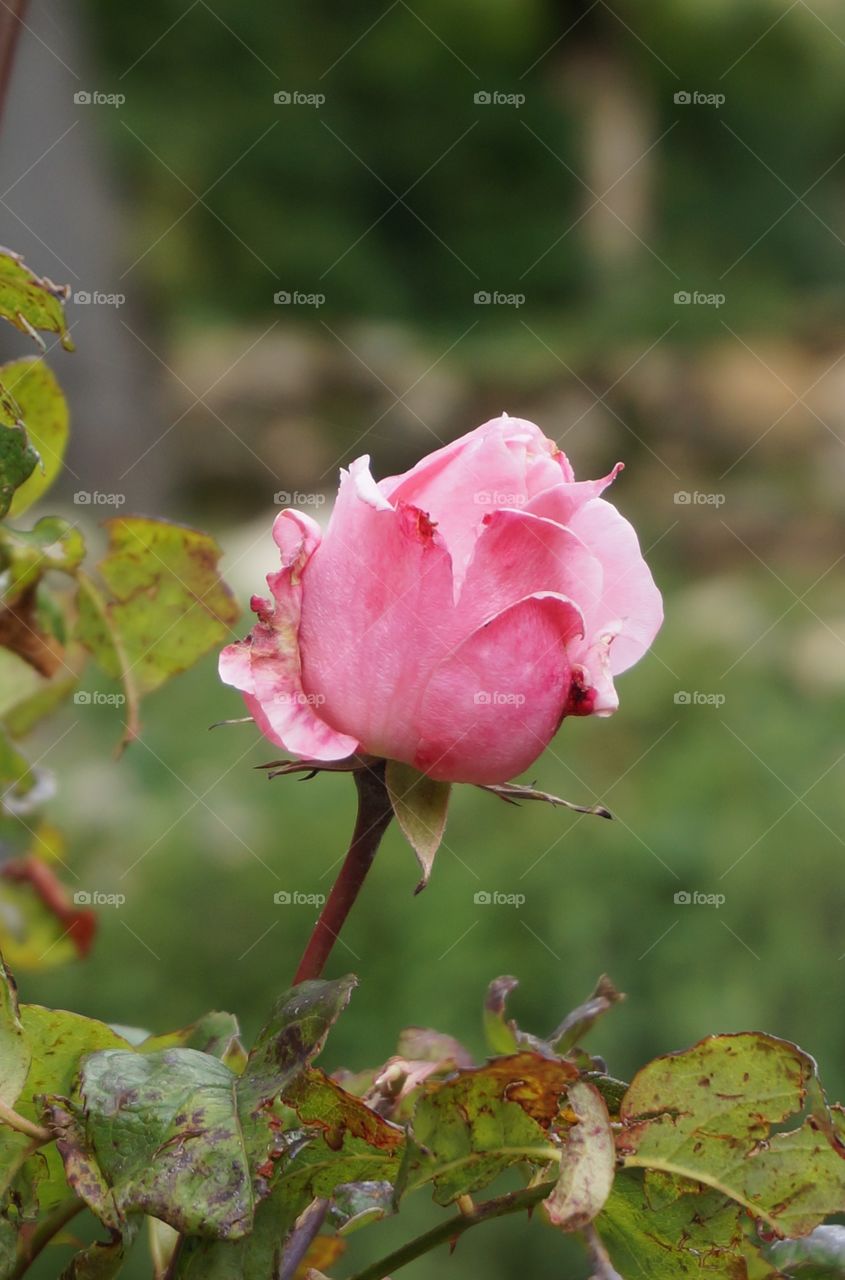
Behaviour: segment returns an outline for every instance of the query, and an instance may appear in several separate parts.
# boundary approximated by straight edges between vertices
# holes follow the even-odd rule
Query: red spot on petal
[[[402,523],[403,530],[424,544],[430,543],[433,539],[437,523],[433,521],[427,513],[412,505],[399,501],[398,509]]]
[[[563,716],[571,715],[582,716],[591,714],[595,706],[597,691],[594,686],[590,685],[587,671],[581,666],[573,666],[572,671],[572,677],[568,697],[563,712]]]

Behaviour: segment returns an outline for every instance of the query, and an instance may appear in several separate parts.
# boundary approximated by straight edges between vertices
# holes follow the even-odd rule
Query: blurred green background
[[[71,307],[78,356],[50,358],[72,397],[76,435],[63,504],[90,526],[94,516],[71,502],[76,489],[126,495],[126,506],[188,520],[216,533],[243,603],[275,565],[270,529],[280,491],[324,516],[339,467],[366,450],[382,477],[502,410],[536,420],[587,477],[627,462],[611,497],[636,526],[666,600],[666,623],[651,655],[620,681],[621,711],[610,721],[568,721],[531,776],[571,800],[609,804],[614,824],[539,807],[514,809],[470,787],[458,791],[430,887],[417,899],[414,857],[391,832],[331,967],[361,977],[352,1007],[331,1038],[324,1064],[359,1067],[384,1059],[406,1023],[437,1025],[482,1051],[479,1010],[487,981],[506,972],[521,978],[512,1005],[525,1027],[547,1032],[605,970],[629,996],[591,1039],[617,1075],[714,1031],[766,1028],[816,1053],[831,1094],[845,1095],[845,1030],[836,1016],[845,980],[843,905],[845,598],[842,587],[845,400],[845,12],[830,0],[665,0],[554,4],[549,0],[398,0],[388,5],[152,0],[133,9],[99,0],[68,6],[34,3],[14,91],[16,141],[4,143],[3,238],[49,275],[126,301]],[[114,763],[121,716],[113,707],[70,706],[35,744],[61,782],[51,816],[64,827],[80,886],[127,895],[123,908],[104,911],[97,948],[86,963],[20,980],[24,997],[160,1030],[216,1007],[236,1010],[249,1038],[290,976],[313,919],[307,907],[275,905],[275,891],[326,892],[353,818],[353,787],[346,777],[267,781],[252,768],[275,754],[247,725],[208,731],[209,724],[242,711],[209,660],[147,703],[144,738]],[[408,1267],[409,1280],[540,1271],[585,1276],[580,1256],[542,1226],[519,1222],[468,1235],[448,1264],[439,1254]],[[373,1258],[407,1232],[407,1218],[355,1236],[350,1257]],[[476,904],[483,890],[525,895],[522,907]],[[725,895],[720,908],[674,900],[692,892]],[[73,99],[94,92],[124,95],[120,107]],[[423,1202],[408,1215],[420,1227],[435,1214]]]

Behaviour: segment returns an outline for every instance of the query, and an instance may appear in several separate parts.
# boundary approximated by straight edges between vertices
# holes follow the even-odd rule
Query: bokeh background
[[[476,789],[459,789],[430,888],[414,899],[415,861],[391,832],[331,969],[356,971],[362,984],[326,1050],[325,1065],[363,1066],[387,1057],[403,1024],[434,1024],[482,1050],[479,1013],[486,982],[504,972],[521,978],[513,1009],[527,1028],[547,1032],[605,970],[630,997],[592,1036],[616,1075],[713,1031],[766,1028],[814,1051],[832,1094],[845,1094],[843,834],[845,827],[843,496],[845,485],[845,11],[832,0],[584,0],[395,0],[391,3],[151,0],[141,6],[32,0],[0,150],[2,238],[41,272],[71,284],[75,354],[49,357],[72,402],[75,434],[59,504],[92,531],[114,494],[130,509],[192,521],[220,538],[229,579],[245,604],[274,562],[270,531],[279,493],[324,517],[340,466],[369,451],[376,475],[388,475],[503,409],[538,421],[585,477],[626,461],[612,498],[634,522],[666,600],[666,623],[651,655],[620,681],[621,709],[613,721],[568,721],[531,776],[574,801],[608,803],[614,824],[539,807],[512,809]],[[274,904],[276,891],[326,892],[352,820],[353,786],[344,776],[269,783],[252,767],[273,756],[248,724],[209,732],[210,723],[242,712],[208,660],[146,704],[144,737],[116,764],[119,709],[71,705],[36,744],[61,784],[53,808],[81,886],[127,896],[123,908],[104,911],[98,945],[88,962],[21,979],[24,997],[151,1029],[182,1025],[212,1006],[236,1010],[249,1037],[288,978],[314,918],[310,908]],[[578,1253],[535,1221],[472,1233],[449,1262],[437,1255],[408,1267],[409,1280],[539,1272],[585,1276]],[[395,1222],[353,1238],[351,1259],[374,1258],[400,1238]],[[524,896],[522,906],[477,904],[481,891]],[[675,900],[693,892],[725,896],[720,907]],[[421,1227],[435,1216],[424,1202],[407,1213]]]

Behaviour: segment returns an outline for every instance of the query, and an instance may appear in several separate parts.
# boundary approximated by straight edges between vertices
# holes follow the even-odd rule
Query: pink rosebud
[[[363,456],[345,472],[325,536],[313,519],[295,510],[283,510],[272,531],[281,555],[281,569],[267,577],[272,599],[253,598],[257,621],[250,636],[222,651],[220,677],[240,690],[262,734],[291,754],[315,761],[338,760],[357,751],[406,763],[438,780],[495,785],[523,772],[546,747],[566,715],[609,715],[619,705],[613,679],[644,655],[662,622],[662,603],[632,527],[602,495],[622,466],[601,480],[576,482],[566,455],[531,422],[502,415],[427,457],[405,474],[376,483]]]

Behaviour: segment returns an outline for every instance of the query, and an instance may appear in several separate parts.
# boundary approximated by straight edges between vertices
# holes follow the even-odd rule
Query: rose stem
[[[393,813],[384,777],[385,764],[381,763],[355,770],[353,774],[358,793],[358,809],[350,846],[342,867],[317,922],[301,959],[294,979],[297,983],[320,976],[342,927],[359,893]]]
[[[479,1204],[471,1214],[460,1214],[440,1223],[429,1231],[404,1245],[388,1256],[356,1273],[352,1280],[379,1280],[436,1248],[445,1244],[454,1247],[458,1236],[476,1225],[507,1215],[531,1209],[550,1194],[556,1184],[550,1180]]]

